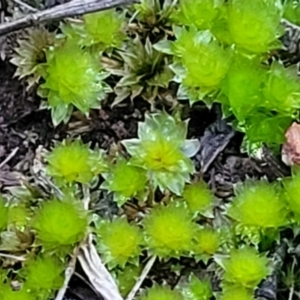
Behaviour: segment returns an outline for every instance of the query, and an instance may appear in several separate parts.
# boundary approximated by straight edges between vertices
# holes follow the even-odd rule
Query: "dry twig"
[[[153,265],[156,260],[157,256],[155,255],[150,258],[150,259],[143,270],[142,274],[141,274],[133,288],[127,297],[126,300],[133,300],[136,294],[139,290],[142,284],[147,276]]]
[[[80,15],[98,11],[106,10],[118,6],[130,4],[134,2],[134,0],[73,0],[73,1],[56,6],[52,8],[37,12],[29,14],[22,18],[6,23],[0,24],[0,36],[22,29],[41,24],[46,22]]]

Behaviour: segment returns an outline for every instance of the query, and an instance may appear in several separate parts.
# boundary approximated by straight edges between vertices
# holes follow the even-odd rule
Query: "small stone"
[[[287,166],[300,165],[300,124],[294,122],[285,133],[286,140],[284,144],[283,145],[281,155],[282,160]]]

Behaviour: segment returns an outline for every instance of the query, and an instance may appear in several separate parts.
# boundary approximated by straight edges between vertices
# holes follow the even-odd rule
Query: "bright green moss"
[[[82,240],[86,233],[88,225],[88,218],[87,214],[83,209],[81,203],[77,203],[74,199],[67,199],[63,201],[55,200],[44,202],[39,210],[36,211],[36,215],[33,220],[33,227],[37,234],[38,240],[42,243],[45,248],[53,248],[70,246]]]
[[[24,275],[26,280],[26,287],[31,290],[35,290],[37,291],[41,289],[47,290],[58,289],[63,285],[64,279],[63,274],[65,265],[55,257],[51,256],[46,257],[38,257],[33,260],[29,260],[26,267],[24,271]]]
[[[289,208],[289,209],[293,214],[294,219],[298,222],[300,221],[300,188],[299,190],[300,184],[300,173],[296,173],[289,179],[284,181],[284,188],[285,198],[288,204]]]
[[[228,24],[231,35],[234,42],[238,48],[242,48],[248,51],[256,53],[261,53],[266,52],[275,46],[278,46],[276,39],[281,35],[280,22],[282,16],[282,12],[280,0],[254,0],[250,1],[238,0],[231,0],[228,5]]]
[[[264,101],[261,90],[263,84],[266,80],[267,72],[261,65],[259,60],[255,58],[248,58],[236,55],[230,68],[225,80],[222,85],[223,92],[228,98],[230,108],[238,120],[243,121],[257,106],[263,105]]]
[[[176,194],[180,195],[184,187],[185,182],[189,181],[190,175],[194,171],[194,167],[189,157],[194,155],[197,151],[198,147],[197,143],[185,140],[187,129],[187,122],[183,122],[176,119],[164,112],[151,115],[147,115],[144,123],[139,123],[138,134],[138,139],[125,140],[121,142],[132,157],[130,163],[135,166],[145,169],[149,178],[156,189],[157,185],[162,191],[168,189]]]
[[[182,290],[182,294],[183,294],[185,300],[210,300],[213,296],[211,283],[207,280],[201,280],[193,274],[192,275],[189,279],[189,282],[187,287]]]
[[[10,285],[8,284],[0,284],[0,299],[3,300],[34,300],[39,299],[38,296],[39,295],[33,295],[33,294],[28,292],[24,289],[22,289],[18,291],[13,291]]]
[[[137,226],[130,224],[124,219],[119,218],[112,221],[105,221],[99,224],[97,231],[96,230],[98,241],[97,245],[99,252],[103,255],[104,262],[108,264],[109,268],[113,268],[117,266],[124,267],[127,262],[131,262],[136,264],[139,255],[141,251],[142,240],[142,236]]]
[[[212,203],[213,195],[211,191],[208,187],[204,182],[197,182],[197,183],[186,185],[182,194],[183,199],[185,200],[189,208],[192,213],[205,213],[211,207]]]
[[[230,287],[225,287],[225,288],[221,297],[220,300],[254,300],[253,293],[249,292],[250,291],[244,288],[232,286],[228,286]]]
[[[277,228],[286,224],[287,222],[287,212],[285,204],[279,197],[279,195],[274,186],[265,182],[257,182],[259,183],[246,185],[233,201],[231,206],[228,210],[228,215],[244,226],[252,226],[260,228]]]
[[[140,275],[142,271],[142,265],[137,266],[131,264],[127,264],[124,269],[121,269],[117,268],[116,273],[116,279],[121,295],[125,298],[132,289]]]
[[[7,225],[9,212],[8,213],[8,209],[5,204],[4,199],[1,195],[0,197],[0,231],[4,229]]]
[[[288,115],[292,115],[296,110],[300,108],[300,81],[297,75],[297,68],[293,66],[287,68],[278,62],[273,62],[270,70],[263,90],[264,96],[266,100],[265,107],[271,110],[284,113]]]
[[[200,255],[206,255],[210,256],[216,253],[221,243],[221,239],[220,235],[218,231],[208,227],[207,228],[203,228],[198,230],[195,236],[194,252],[197,256]]]
[[[222,265],[225,271],[224,278],[225,282],[231,283],[241,287],[248,288],[254,288],[270,273],[270,269],[268,266],[268,260],[266,257],[260,256],[258,254],[254,249],[249,247],[247,247],[240,249],[236,250],[232,250],[229,258],[222,261]]]
[[[79,140],[72,141],[65,140],[60,144],[55,147],[49,154],[46,158],[49,164],[47,167],[48,173],[52,176],[61,184],[65,182],[68,183],[78,182],[81,183],[88,183],[97,175],[106,170],[106,164],[104,160],[104,152],[101,150],[91,150]]]
[[[117,48],[121,46],[125,38],[124,25],[125,19],[124,14],[120,14],[113,9],[92,13],[86,14],[83,17],[83,23],[75,23],[68,25],[61,25],[64,34],[68,37],[76,41],[80,46],[87,47],[96,46],[98,50],[105,50],[108,48],[115,47]]]
[[[73,42],[67,41],[62,46],[49,49],[46,54],[47,59],[46,66],[46,70],[43,75],[45,82],[40,86],[39,93],[41,97],[48,99],[48,104],[51,109],[53,124],[57,125],[63,121],[65,122],[69,120],[74,106],[82,112],[87,114],[91,108],[99,108],[100,101],[106,97],[106,93],[110,90],[103,80],[108,75],[100,71],[100,65],[90,53],[82,50]]]
[[[197,228],[196,224],[192,222],[192,217],[188,210],[182,205],[177,206],[176,203],[172,203],[165,207],[161,206],[156,207],[144,218],[144,225],[146,241],[148,247],[151,252],[161,257],[175,256],[176,257],[189,253],[193,247],[193,241]]]
[[[102,175],[105,177],[105,182],[100,187],[114,193],[114,201],[116,201],[120,207],[122,205],[129,199],[135,197],[140,200],[144,200],[146,194],[145,189],[146,191],[147,175],[145,169],[135,167],[131,165],[125,160],[121,159],[114,166],[110,168],[110,172]]]
[[[154,286],[146,291],[145,295],[140,298],[140,300],[184,300],[183,296],[178,292],[170,289],[170,288],[162,286]]]
[[[232,54],[230,48],[223,48],[213,37],[209,31],[204,31],[198,35],[197,40],[194,39],[194,43],[190,49],[187,48],[182,57],[182,63],[187,71],[187,75],[183,82],[186,86],[196,86],[203,90],[203,94],[208,93],[219,88],[219,85],[226,75],[230,65]]]
[[[223,2],[219,0],[183,0],[179,2],[179,11],[177,14],[177,21],[184,25],[193,25],[200,29],[209,29],[213,23],[214,20],[217,16],[220,8]]]
[[[250,143],[264,143],[270,145],[278,145],[282,144],[285,140],[285,133],[288,128],[293,121],[292,117],[284,114],[277,114],[274,112],[265,111],[264,112],[262,108],[260,111],[255,110],[246,118],[244,126],[247,137]]]

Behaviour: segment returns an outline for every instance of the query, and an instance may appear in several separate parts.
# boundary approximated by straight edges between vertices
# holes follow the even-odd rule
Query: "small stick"
[[[15,156],[19,149],[19,147],[17,147],[13,149],[11,153],[7,156],[5,160],[0,163],[0,169],[7,163]]]
[[[26,261],[26,258],[21,256],[17,256],[8,254],[0,253],[0,257],[11,259],[19,261]]]
[[[136,283],[131,291],[128,295],[126,299],[124,300],[133,300],[136,294],[140,288],[145,279],[152,267],[157,257],[156,255],[155,255],[151,257],[151,258],[148,262],[143,270],[142,274],[141,275],[138,279]]]
[[[106,10],[112,8],[122,5],[126,5],[135,1],[133,0],[73,0],[73,1],[56,6],[55,7],[29,14],[19,19],[9,22],[0,24],[0,36],[22,29],[38,25],[41,23],[43,23],[64,18],[77,16],[98,11]]]
[[[74,251],[73,257],[71,259],[65,271],[65,279],[63,285],[58,292],[56,296],[55,300],[61,300],[63,299],[67,289],[72,276],[74,274],[76,265],[77,258],[79,251],[79,246],[77,246]]]

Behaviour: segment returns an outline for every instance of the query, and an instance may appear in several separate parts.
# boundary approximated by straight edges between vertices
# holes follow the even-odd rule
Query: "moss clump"
[[[146,217],[144,221],[144,225],[146,241],[150,251],[161,257],[166,257],[170,256],[177,257],[189,253],[193,248],[193,239],[197,230],[197,225],[193,223],[191,214],[184,206],[180,205],[177,206],[176,203],[171,203],[170,205],[165,207],[163,206],[155,207]]]
[[[88,217],[86,211],[84,211],[80,203],[73,199],[66,199],[62,201],[56,199],[42,203],[41,208],[37,210],[36,215],[33,220],[33,227],[36,231],[38,238],[45,248],[53,248],[70,246],[82,240],[86,233],[88,226]]]

